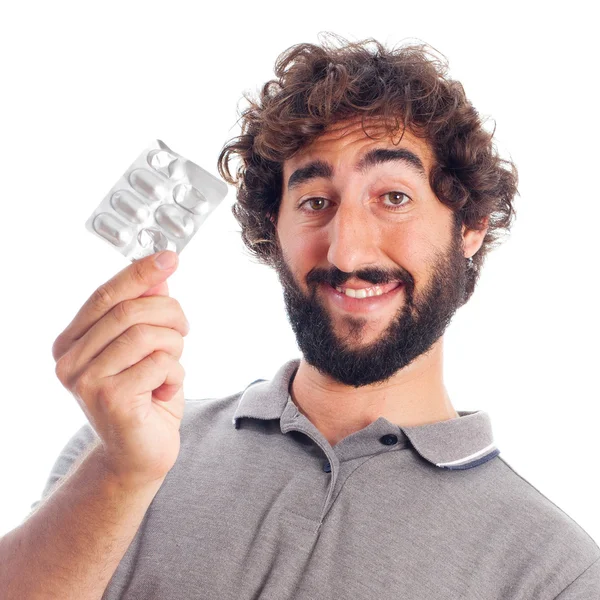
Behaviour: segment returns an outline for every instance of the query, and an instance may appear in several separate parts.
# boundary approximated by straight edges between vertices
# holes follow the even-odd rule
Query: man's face
[[[464,298],[466,278],[466,260],[463,253],[461,229],[455,226],[452,211],[438,200],[429,186],[428,177],[433,160],[428,144],[406,132],[401,142],[395,146],[390,138],[372,139],[364,135],[359,119],[336,124],[312,144],[284,163],[281,201],[277,223],[279,254],[275,267],[282,285],[288,317],[305,360],[323,374],[343,384],[357,387],[384,382],[430,348],[440,338]],[[334,289],[338,286],[360,289],[378,284],[385,290],[399,282],[401,286],[378,297],[350,298]],[[393,160],[369,161],[360,172],[354,167],[366,154],[377,149],[404,151],[404,156]],[[320,165],[298,172],[317,160],[330,165]]]

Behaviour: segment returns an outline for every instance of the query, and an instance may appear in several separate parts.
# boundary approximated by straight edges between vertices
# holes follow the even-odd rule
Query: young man
[[[408,598],[567,599],[600,597],[600,549],[587,533],[505,463],[494,443],[489,418],[484,411],[455,411],[443,383],[442,336],[453,315],[472,295],[486,253],[510,226],[517,183],[515,166],[500,159],[462,88],[423,47],[405,47],[390,52],[374,41],[374,54],[365,42],[334,47],[303,44],[291,48],[277,61],[277,76],[243,114],[242,135],[225,146],[218,161],[221,174],[239,188],[234,209],[250,252],[277,271],[302,358],[285,362],[271,381],[257,380],[239,393],[217,400],[187,401],[183,418],[174,402],[168,418],[181,425],[181,439],[139,421],[128,445],[114,440],[129,435],[127,427],[114,436],[88,391],[101,385],[90,376],[78,387],[94,422],[76,434],[58,460],[40,505],[21,534],[4,543],[4,557],[21,542],[22,555],[33,560],[36,576],[66,597],[78,585],[88,591],[77,598],[133,599],[218,598],[370,599],[387,595]],[[113,279],[103,302],[116,306],[127,298],[166,292],[165,278],[147,261]],[[65,348],[93,322],[84,308],[56,346],[56,356],[69,355]],[[227,162],[236,154],[242,159],[237,179],[232,178]],[[97,452],[99,436],[105,448],[100,468],[87,458]],[[25,558],[11,571],[25,577]],[[102,488],[99,473],[118,484]],[[41,523],[40,513],[55,524],[44,529]],[[61,549],[56,557],[48,550],[55,541]],[[155,405],[170,401],[163,389]],[[38,532],[43,550],[32,551]],[[170,325],[185,330],[174,316]],[[156,475],[150,486],[150,462]],[[74,517],[60,506],[74,507]]]

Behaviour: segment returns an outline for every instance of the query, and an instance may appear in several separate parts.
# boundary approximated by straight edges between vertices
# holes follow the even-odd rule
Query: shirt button
[[[331,466],[329,462],[326,462],[323,468],[324,472],[329,473],[331,472]]]
[[[380,438],[380,442],[385,445],[392,445],[397,443],[398,439],[396,435],[390,434],[384,436]]]

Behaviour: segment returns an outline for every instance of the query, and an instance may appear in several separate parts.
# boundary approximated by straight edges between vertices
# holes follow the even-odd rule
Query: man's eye
[[[318,197],[310,198],[306,200],[301,203],[300,207],[303,208],[310,202],[313,208],[312,210],[306,209],[310,212],[319,212],[322,207],[324,202],[329,202],[327,199]]]
[[[403,208],[413,200],[406,194],[402,192],[397,191],[393,191],[385,194],[381,197],[390,197],[391,204],[386,205],[394,210],[398,209]]]

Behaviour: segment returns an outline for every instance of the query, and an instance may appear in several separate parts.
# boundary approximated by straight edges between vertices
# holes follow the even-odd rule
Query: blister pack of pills
[[[163,250],[171,250],[180,253],[206,219],[227,195],[227,186],[225,182],[173,151],[160,140],[156,140],[142,152],[110,190],[86,222],[87,229],[108,243],[132,261]]]

